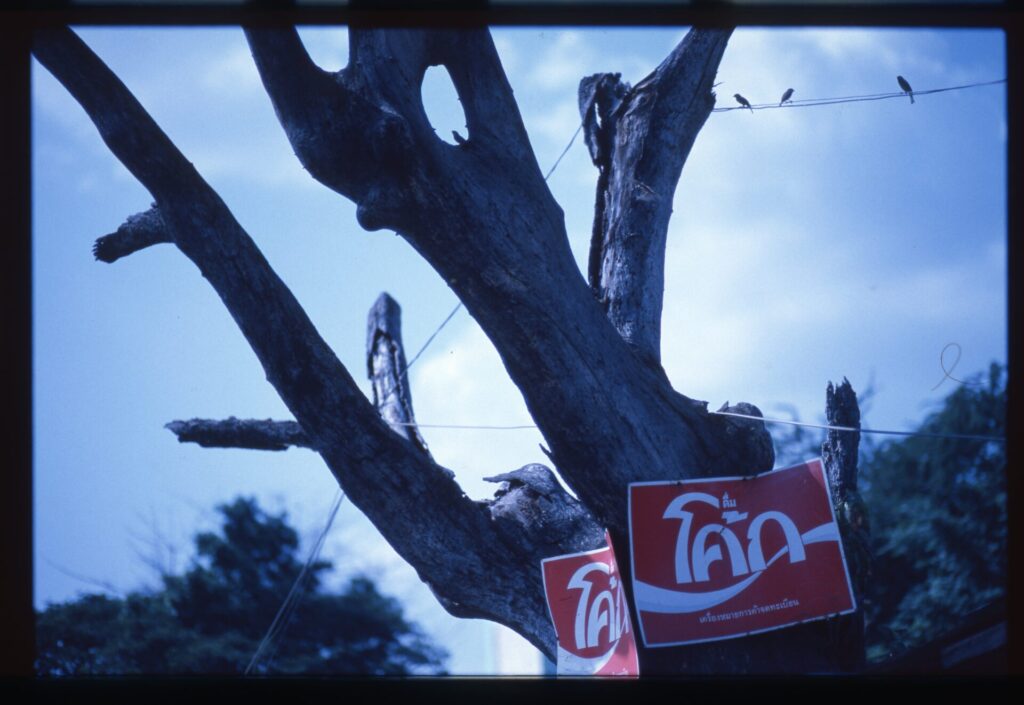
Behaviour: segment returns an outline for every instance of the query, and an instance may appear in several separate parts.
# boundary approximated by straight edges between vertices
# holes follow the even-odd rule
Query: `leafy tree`
[[[975,440],[956,440],[916,436],[884,443],[862,458],[861,471],[864,495],[871,512],[874,563],[865,598],[869,659],[882,659],[936,637],[956,626],[965,615],[1005,594],[1007,542],[1006,455],[1004,443]],[[960,386],[945,399],[941,407],[926,418],[919,430],[926,433],[1006,436],[1006,369],[993,362],[986,376],[978,375]]]
[[[842,525],[855,516],[870,522],[870,534],[844,527],[847,561],[859,563],[865,569],[857,570],[865,615],[868,660],[882,661],[951,631],[963,617],[1003,595],[1006,589],[1007,519],[1005,444],[994,442],[915,436],[878,443],[875,437],[865,435],[860,443],[859,476],[862,500],[852,509],[841,504],[837,517]],[[962,382],[916,430],[927,434],[1005,436],[1006,368],[992,362],[987,375],[979,374]],[[780,468],[819,454],[818,434],[795,427],[775,436],[777,464]],[[862,410],[873,395],[871,386],[860,398]],[[870,536],[865,546],[857,539]]]
[[[164,575],[161,590],[134,592],[121,599],[92,593],[66,603],[52,604],[38,614],[36,671],[48,675],[162,674],[181,673],[239,674],[244,672],[276,614],[303,569],[296,531],[287,523],[285,514],[271,516],[259,508],[254,500],[241,498],[217,508],[224,520],[219,533],[200,533],[195,537],[196,557],[191,567],[182,575]],[[321,579],[332,567],[329,561],[315,561],[309,566],[300,584],[304,597],[287,622],[287,629],[268,650],[255,672],[295,674],[308,673],[397,675],[441,672],[446,653],[427,639],[416,625],[407,621],[397,600],[381,594],[370,578],[354,576],[340,593],[327,592]]]

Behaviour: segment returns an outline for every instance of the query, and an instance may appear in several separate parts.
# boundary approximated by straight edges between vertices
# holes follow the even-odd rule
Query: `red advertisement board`
[[[639,671],[636,645],[628,608],[612,546],[606,532],[606,546],[595,550],[545,559],[541,563],[547,605],[556,633],[558,644],[557,671],[559,675],[600,676],[637,676]]]
[[[752,478],[718,478],[671,482],[634,483],[629,486],[629,519],[633,590],[644,644],[648,647],[661,647],[733,638],[854,611],[855,603],[821,460],[813,460],[789,468],[777,470]]]

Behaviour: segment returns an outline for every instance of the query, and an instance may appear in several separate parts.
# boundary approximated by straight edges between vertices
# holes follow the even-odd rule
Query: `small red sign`
[[[644,646],[661,647],[733,638],[854,611],[856,607],[822,463],[818,458],[789,468],[774,471],[752,478],[722,478],[630,484],[629,491],[629,516],[633,589]]]
[[[612,545],[606,531],[606,546],[595,550],[544,559],[541,564],[547,605],[556,633],[558,645],[557,671],[559,675],[598,676],[639,676],[637,650],[627,604]]]

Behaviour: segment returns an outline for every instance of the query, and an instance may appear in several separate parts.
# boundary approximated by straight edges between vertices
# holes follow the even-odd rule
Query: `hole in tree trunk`
[[[458,144],[452,132],[457,132],[464,142],[469,138],[464,111],[447,69],[442,66],[432,66],[427,68],[423,79],[421,91],[424,110],[431,125],[440,139],[450,144]]]

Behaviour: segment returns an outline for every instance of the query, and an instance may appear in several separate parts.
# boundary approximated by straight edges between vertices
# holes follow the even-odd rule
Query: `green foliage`
[[[267,515],[251,499],[240,499],[217,508],[224,518],[220,533],[202,533],[195,536],[196,558],[184,575],[164,575],[161,590],[131,593],[123,599],[89,594],[67,603],[51,604],[37,615],[37,673],[47,675],[163,674],[179,673],[242,674],[303,568],[297,535],[282,516]],[[312,563],[301,582],[304,598],[287,623],[287,631],[270,649],[271,658],[262,660],[257,673],[398,675],[441,672],[446,653],[427,639],[416,625],[405,620],[400,603],[380,593],[372,581],[360,575],[349,580],[342,593],[329,593],[323,586],[323,575],[333,567],[326,560]]]
[[[876,436],[862,435],[859,456],[859,493],[850,493],[837,510],[846,556],[864,607],[868,660],[880,662],[923,644],[957,627],[964,617],[1005,594],[1007,543],[1006,455],[1004,443],[915,436],[879,443]],[[1006,436],[1006,369],[994,362],[987,373],[963,381],[917,429],[923,433]],[[784,467],[819,455],[824,433],[795,427],[775,433],[777,467]],[[870,387],[858,396],[863,419],[873,392]]]
[[[921,644],[957,626],[964,616],[1004,594],[1006,580],[1007,520],[1005,443],[913,437],[886,443],[860,459],[864,497],[870,512],[875,560],[865,596],[869,658],[879,661]],[[919,430],[929,433],[1005,436],[1005,369],[993,363],[985,380],[978,376],[961,385],[945,399],[941,408],[928,416]]]

